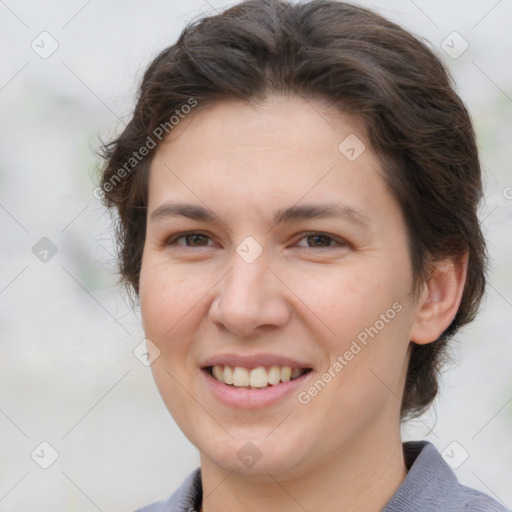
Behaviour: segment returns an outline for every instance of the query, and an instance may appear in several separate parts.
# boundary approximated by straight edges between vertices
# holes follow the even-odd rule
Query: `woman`
[[[481,492],[463,487],[435,448],[427,442],[401,443],[400,422],[423,412],[436,396],[438,370],[449,339],[475,316],[485,287],[486,249],[476,212],[482,193],[480,169],[472,124],[439,59],[422,43],[400,27],[365,9],[340,2],[316,1],[299,5],[264,0],[246,2],[186,27],[177,43],[163,51],[150,65],[143,78],[133,118],[119,138],[105,148],[106,163],[101,181],[106,203],[119,214],[118,234],[121,275],[139,300],[152,371],[163,400],[178,425],[200,452],[201,465],[167,501],[148,506],[141,511],[230,510],[484,511],[506,510]]]

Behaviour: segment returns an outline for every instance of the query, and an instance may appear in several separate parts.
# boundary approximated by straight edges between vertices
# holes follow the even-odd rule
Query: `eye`
[[[210,245],[213,245],[208,242],[213,242],[210,237],[202,233],[198,232],[190,232],[186,233],[182,233],[172,237],[165,244],[169,246],[175,245],[189,247],[202,247]]]
[[[298,246],[310,248],[324,248],[340,246],[345,246],[348,244],[340,239],[336,239],[328,234],[314,232],[307,234],[300,239],[297,243]],[[305,243],[301,242],[305,241]]]

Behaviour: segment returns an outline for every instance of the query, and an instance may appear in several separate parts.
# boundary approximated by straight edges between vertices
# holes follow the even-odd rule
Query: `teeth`
[[[233,384],[233,371],[230,367],[226,365],[224,368],[223,375],[223,379],[218,379],[220,380],[227,384]],[[220,370],[219,373],[220,375]]]
[[[276,385],[282,382],[288,382],[299,377],[306,372],[306,369],[297,368],[273,366],[267,369],[263,366],[252,369],[248,369],[241,367],[231,367],[227,365],[214,365],[212,368],[212,374],[217,380],[226,384],[238,387],[264,388],[270,385]]]
[[[268,386],[268,376],[266,370],[262,367],[257,367],[259,368],[252,369],[250,373],[249,380],[249,385],[252,387],[257,387],[259,388]]]
[[[217,380],[224,382],[224,377],[225,369],[223,372],[220,366],[216,365],[212,367],[212,371],[213,375]]]
[[[294,368],[291,373],[291,378],[292,380],[302,375],[303,371],[299,368]]]
[[[233,372],[233,385],[239,387],[245,386],[249,386],[249,373],[247,369],[240,367],[235,367],[234,371]]]
[[[272,385],[277,385],[280,381],[281,369],[277,366],[271,366],[268,373],[268,383]]]
[[[281,369],[281,373],[280,377],[282,382],[287,382],[291,380],[292,369],[289,367],[282,367]]]

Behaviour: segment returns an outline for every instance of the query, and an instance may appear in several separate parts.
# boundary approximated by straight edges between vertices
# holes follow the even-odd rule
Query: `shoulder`
[[[404,457],[409,471],[405,480],[383,510],[382,512],[421,512],[442,510],[446,512],[511,512],[506,507],[484,493],[464,486],[459,483],[454,472],[434,446],[426,441],[416,441],[403,443]]]
[[[403,443],[404,456],[408,470],[405,480],[381,512],[436,512],[441,510],[445,512],[512,512],[508,508],[484,493],[460,484],[453,471],[433,445],[425,441]],[[166,500],[154,503],[139,509],[134,512],[196,512],[199,508],[202,498],[202,485],[200,467],[188,476],[177,490]]]
[[[181,485],[168,499],[153,503],[137,510],[134,512],[196,512],[197,508],[201,502],[202,498],[202,488],[200,468],[197,468],[185,479]]]

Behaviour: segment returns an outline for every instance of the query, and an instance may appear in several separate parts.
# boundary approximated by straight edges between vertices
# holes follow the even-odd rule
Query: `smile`
[[[259,366],[255,368],[247,368],[240,366],[233,366],[216,364],[205,369],[216,379],[216,380],[227,385],[239,388],[252,389],[252,388],[261,389],[285,383],[298,378],[311,370],[308,368],[293,368],[289,366],[280,366],[274,365],[267,367],[263,366]]]

